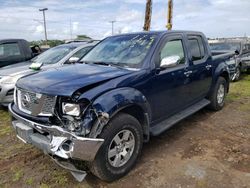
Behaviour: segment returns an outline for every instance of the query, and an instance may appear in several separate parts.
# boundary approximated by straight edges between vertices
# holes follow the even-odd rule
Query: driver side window
[[[184,50],[183,46],[182,41],[181,39],[177,39],[177,40],[168,41],[162,49],[160,55],[160,60],[163,60],[161,59],[173,56],[177,56],[181,58],[180,59],[178,63],[179,64],[185,64],[185,59]]]

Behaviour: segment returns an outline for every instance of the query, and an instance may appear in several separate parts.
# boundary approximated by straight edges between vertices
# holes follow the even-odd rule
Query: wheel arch
[[[223,77],[226,81],[227,85],[226,88],[227,86],[227,94],[229,91],[230,77],[230,73],[229,75],[228,71],[223,71],[219,76],[217,79],[217,81],[219,77]]]
[[[138,120],[142,127],[145,142],[149,140],[149,126],[151,115],[150,105],[149,104],[146,98],[140,91],[133,88],[129,88],[127,87],[125,88],[120,88],[112,90],[100,96],[94,101],[92,105],[94,109],[95,109],[97,113],[104,113],[108,114],[108,119],[106,123],[101,128],[105,127],[109,120],[119,113],[126,113],[132,116]]]

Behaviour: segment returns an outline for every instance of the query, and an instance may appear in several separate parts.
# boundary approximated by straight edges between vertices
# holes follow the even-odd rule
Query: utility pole
[[[168,30],[172,30],[172,22],[173,8],[173,1],[172,0],[168,0],[168,16],[167,20],[168,22],[166,26]]]
[[[112,35],[114,35],[114,23],[117,21],[112,20],[114,21],[110,21],[110,22],[112,25]]]
[[[143,26],[144,31],[148,31],[150,30],[151,22],[152,8],[152,2],[151,0],[147,0],[145,13],[144,28]]]
[[[45,38],[46,46],[47,44],[47,36],[46,25],[45,12],[46,10],[47,12],[48,8],[43,8],[38,10],[43,12],[43,21],[44,19],[43,23],[44,21],[44,26]]]

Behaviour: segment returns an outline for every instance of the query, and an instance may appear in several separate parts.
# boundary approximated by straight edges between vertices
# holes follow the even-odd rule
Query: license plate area
[[[26,143],[30,143],[30,135],[33,134],[33,128],[30,127],[20,122],[15,122],[15,125],[14,125],[16,129],[17,135],[17,137],[21,140]]]

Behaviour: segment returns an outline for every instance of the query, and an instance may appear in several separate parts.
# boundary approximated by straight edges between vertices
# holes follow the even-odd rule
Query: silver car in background
[[[30,75],[38,71],[43,71],[51,68],[55,68],[64,65],[71,64],[76,62],[88,52],[94,45],[98,43],[97,41],[90,41],[86,42],[74,42],[67,44],[60,45],[52,48],[37,56],[29,61],[5,67],[0,69],[0,105],[6,106],[13,101],[13,97],[15,85],[18,79],[24,76]],[[36,66],[30,66],[34,64]]]

